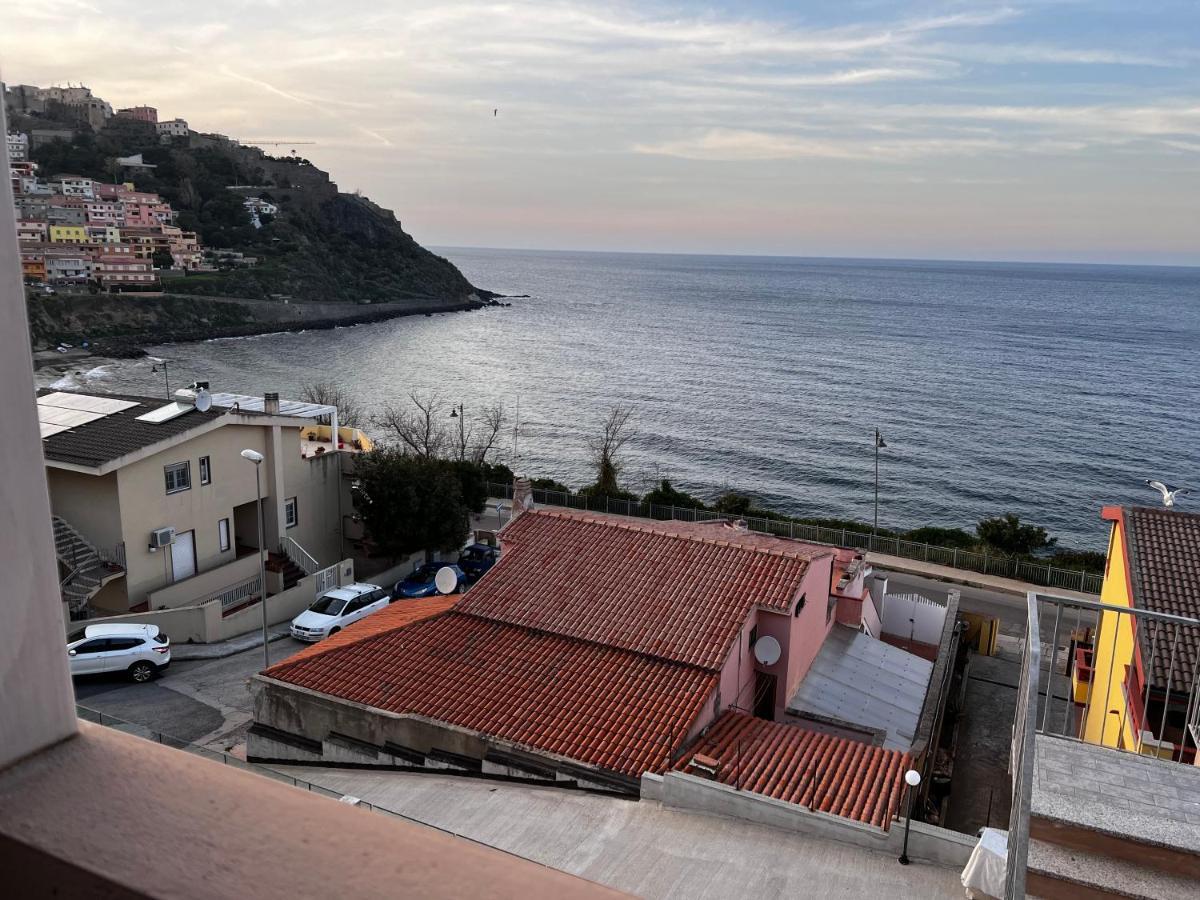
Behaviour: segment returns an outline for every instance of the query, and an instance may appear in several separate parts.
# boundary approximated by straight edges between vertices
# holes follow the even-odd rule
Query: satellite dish
[[[202,388],[196,392],[194,403],[196,409],[201,412],[206,412],[211,408],[212,404],[211,394],[206,390]]]
[[[458,586],[458,577],[454,570],[448,566],[444,566],[437,571],[435,578],[435,586],[439,593],[444,595],[454,593]]]
[[[770,636],[764,636],[756,642],[753,649],[756,660],[761,664],[765,666],[770,666],[775,664],[780,659],[781,653],[781,646],[778,640]]]

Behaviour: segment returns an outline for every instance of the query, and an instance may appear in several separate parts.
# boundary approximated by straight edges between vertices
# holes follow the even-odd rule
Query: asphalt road
[[[252,712],[247,683],[250,677],[263,668],[263,652],[261,646],[222,659],[197,661],[174,661],[162,676],[146,684],[133,684],[118,673],[75,678],[76,701],[80,705],[154,730],[187,742],[227,751],[244,742],[244,735],[251,722]],[[288,637],[269,644],[271,663],[279,662],[306,646]]]

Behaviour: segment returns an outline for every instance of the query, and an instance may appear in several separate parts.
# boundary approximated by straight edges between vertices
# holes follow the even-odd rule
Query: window
[[[190,462],[182,462],[168,465],[164,467],[166,493],[169,494],[191,489],[190,471]]]
[[[805,606],[806,602],[806,595],[803,593],[797,602],[795,612],[795,616],[798,617]]]
[[[209,456],[204,456],[199,458],[199,465],[200,481],[201,485],[207,485],[211,483],[211,469]]]
[[[757,624],[751,628],[749,635],[749,649],[752,651],[757,641],[758,635],[758,631]]]
[[[222,552],[230,550],[230,524],[228,518],[219,519],[218,526],[219,549]]]
[[[109,638],[107,651],[127,650],[140,646],[144,643],[143,639],[137,638]]]
[[[297,500],[295,497],[285,499],[284,508],[286,528],[291,528],[297,525],[298,521]]]
[[[108,641],[105,639],[93,639],[73,649],[76,655],[85,655],[103,652],[107,649]]]

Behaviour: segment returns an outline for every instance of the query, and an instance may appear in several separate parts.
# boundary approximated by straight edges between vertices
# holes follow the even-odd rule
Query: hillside
[[[273,157],[218,135],[193,134],[163,144],[151,124],[114,117],[98,132],[82,127],[69,142],[55,141],[34,150],[31,155],[45,174],[64,172],[112,181],[120,174],[115,158],[139,154],[155,169],[119,175],[142,190],[161,194],[179,212],[178,225],[197,232],[206,247],[231,249],[259,259],[257,267],[163,279],[169,292],[258,299],[286,296],[294,300],[369,303],[409,300],[459,305],[491,294],[473,287],[453,264],[418,245],[391,212],[360,196],[341,193],[326,173],[299,157]],[[279,214],[256,230],[241,202],[245,196],[259,196],[279,206]],[[48,127],[46,119],[17,120],[12,127]]]

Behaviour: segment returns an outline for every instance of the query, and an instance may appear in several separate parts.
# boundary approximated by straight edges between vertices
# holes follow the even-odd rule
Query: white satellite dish
[[[458,578],[454,570],[448,566],[444,566],[437,571],[435,578],[435,586],[439,593],[444,595],[454,593],[458,587]]]
[[[206,390],[202,388],[196,392],[194,402],[195,408],[201,412],[207,412],[212,406],[212,401],[211,394]]]
[[[780,659],[781,653],[781,646],[778,640],[770,636],[764,636],[756,642],[753,649],[756,660],[761,664],[765,666],[770,666],[775,664]]]

